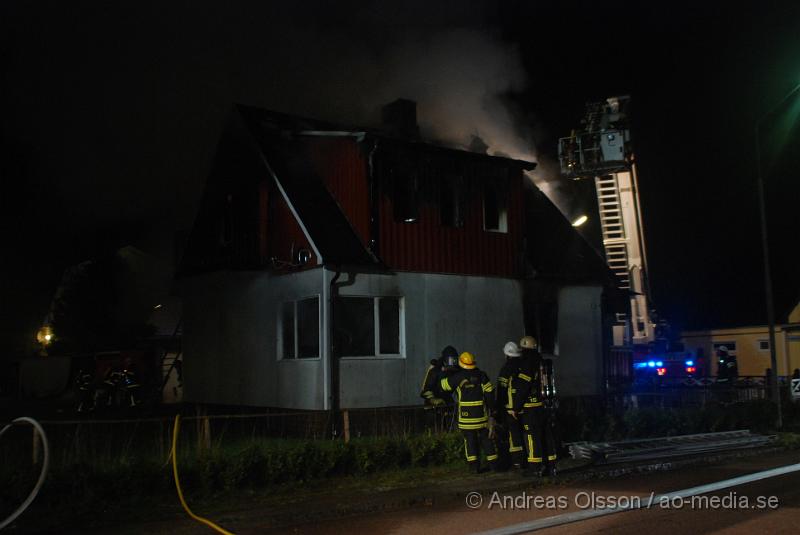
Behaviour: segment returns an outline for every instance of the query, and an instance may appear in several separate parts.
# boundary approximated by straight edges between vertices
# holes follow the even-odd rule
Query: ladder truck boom
[[[630,100],[628,96],[617,96],[599,102],[587,104],[585,117],[581,129],[559,140],[559,158],[562,175],[575,180],[590,179],[594,181],[604,250],[607,262],[619,281],[619,288],[630,295],[630,309],[628,314],[618,314],[614,330],[614,346],[643,346],[655,341],[656,333],[650,307],[650,298],[647,280],[647,260],[638,188],[638,180],[635,157],[631,144],[628,108]]]

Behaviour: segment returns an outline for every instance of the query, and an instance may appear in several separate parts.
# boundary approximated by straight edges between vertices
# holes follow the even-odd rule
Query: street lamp
[[[777,405],[777,425],[779,429],[783,427],[781,402],[778,382],[775,334],[775,324],[772,282],[770,268],[764,186],[761,166],[761,144],[760,140],[761,124],[771,115],[785,104],[793,94],[800,90],[800,83],[782,98],[780,102],[763,115],[756,123],[755,132],[757,167],[757,179],[760,214],[762,248],[763,254],[765,295],[769,333],[769,342],[771,369],[771,395]]]

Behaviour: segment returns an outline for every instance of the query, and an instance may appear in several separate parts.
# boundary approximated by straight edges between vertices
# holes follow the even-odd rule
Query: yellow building
[[[710,366],[709,375],[716,375],[717,368],[716,349],[721,346],[727,346],[730,355],[736,355],[739,376],[764,376],[766,369],[770,367],[769,331],[766,325],[682,332],[682,339],[686,350],[698,355],[704,355]],[[788,317],[788,323],[776,325],[776,352],[779,376],[790,375],[796,369],[800,369],[800,304],[798,304]]]

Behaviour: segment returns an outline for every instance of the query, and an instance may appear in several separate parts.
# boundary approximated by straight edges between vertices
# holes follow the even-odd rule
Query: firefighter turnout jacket
[[[498,374],[496,394],[497,394],[496,408],[497,412],[513,410],[513,396],[514,388],[511,383],[513,379],[519,371],[523,358],[508,358]]]
[[[515,466],[521,467],[524,460],[523,429],[521,420],[509,413],[513,410],[513,395],[515,391],[514,380],[518,373],[523,359],[519,357],[508,358],[501,369],[497,381],[496,411],[503,416],[503,420],[508,434],[508,451]]]
[[[513,392],[512,399],[513,410],[517,413],[521,413],[528,454],[527,460],[530,466],[537,466],[544,462],[553,463],[557,460],[555,439],[553,432],[552,410],[544,407],[541,371],[543,361],[541,355],[535,350],[530,350],[525,352],[518,374],[512,378],[511,385]]]
[[[450,376],[441,379],[441,389],[446,392],[455,392],[458,405],[458,427],[462,430],[470,430],[488,428],[490,414],[494,406],[493,397],[494,388],[486,373],[476,368],[470,370],[462,369]]]
[[[525,410],[537,407],[541,407],[543,404],[541,397],[541,378],[540,374],[541,356],[538,351],[532,350],[526,350],[523,355],[517,373],[510,378],[509,383],[509,398],[512,410],[518,413],[524,412]]]
[[[451,393],[443,392],[441,386],[441,380],[449,375],[449,374],[438,359],[433,359],[430,363],[423,380],[420,396],[425,400],[426,405],[435,407],[449,404],[453,401]]]

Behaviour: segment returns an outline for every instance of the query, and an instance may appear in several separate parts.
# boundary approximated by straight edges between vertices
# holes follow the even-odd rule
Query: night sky
[[[2,49],[2,142],[0,149],[3,224],[2,343],[5,353],[22,351],[43,319],[65,267],[130,243],[171,264],[176,233],[190,229],[225,118],[233,102],[353,124],[373,124],[381,103],[402,97],[418,100],[422,132],[445,143],[474,132],[499,151],[529,150],[544,161],[555,158],[557,138],[578,127],[585,101],[626,93],[633,98],[633,127],[655,306],[676,328],[765,323],[755,175],[754,123],[800,81],[800,3],[564,2],[363,2],[298,2],[296,8],[270,2],[68,2],[6,1],[0,3],[0,45]],[[780,317],[800,296],[796,265],[800,164],[798,128],[779,124],[794,100],[763,122],[768,206],[777,311]],[[574,210],[588,201],[586,187],[562,184]]]

